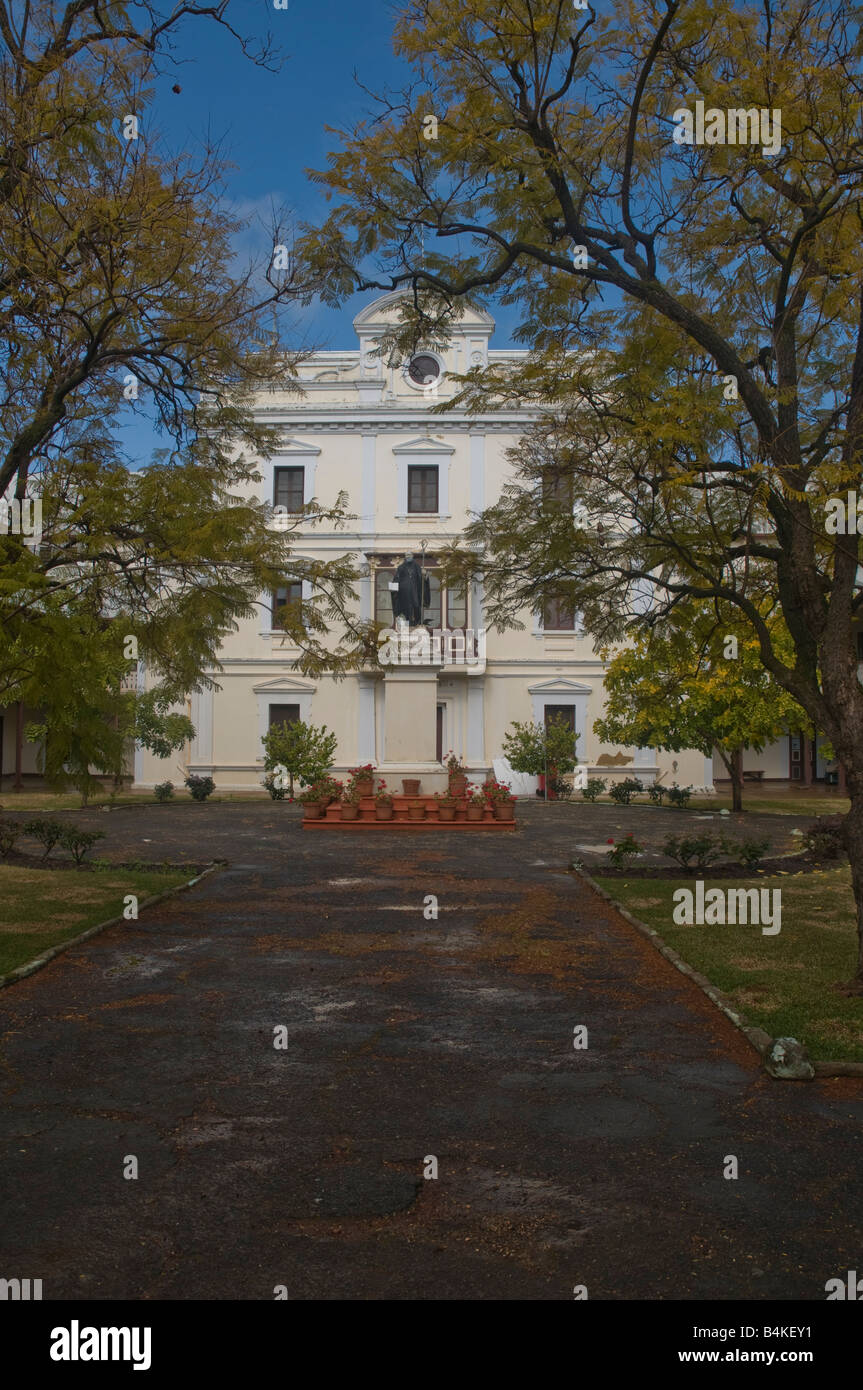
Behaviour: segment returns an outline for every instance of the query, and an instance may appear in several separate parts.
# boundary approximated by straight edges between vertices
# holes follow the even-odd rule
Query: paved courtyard
[[[522,807],[516,834],[303,833],[295,808],[261,802],[93,811],[73,817],[108,832],[99,852],[113,859],[229,860],[229,866],[188,892],[63,954],[39,974],[1,993],[2,1273],[43,1279],[45,1299],[272,1299],[275,1285],[286,1285],[291,1299],[571,1299],[574,1284],[586,1284],[590,1299],[824,1299],[825,1280],[859,1265],[863,1202],[858,1181],[863,1083],[846,1079],[791,1084],[769,1080],[732,1026],[622,919],[566,869],[578,840],[604,841],[639,814],[614,808]],[[588,1050],[573,1049],[574,1026],[588,1027]],[[722,1178],[727,1154],[740,1162],[737,1181]],[[438,920],[423,917],[424,898],[438,897]],[[274,1049],[274,1028],[288,1029],[287,1050]],[[128,1155],[137,1158],[138,1179],[123,1179]],[[429,1155],[437,1158],[438,1178],[423,1178]],[[796,823],[776,816],[778,834]]]

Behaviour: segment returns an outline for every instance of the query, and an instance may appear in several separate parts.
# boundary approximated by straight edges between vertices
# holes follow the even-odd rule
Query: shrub
[[[770,848],[770,842],[768,838],[760,839],[747,838],[735,844],[734,851],[741,862],[749,868],[753,868],[757,866]]]
[[[267,790],[273,800],[283,800],[288,792],[288,787],[285,783],[285,774],[281,765],[267,772],[263,780],[263,785]]]
[[[289,796],[293,798],[295,781],[310,786],[318,782],[332,765],[337,745],[337,735],[329,731],[326,726],[317,726],[300,721],[274,724],[262,737],[266,772],[275,771],[278,766],[285,769],[289,783]]]
[[[561,800],[569,800],[573,794],[573,788],[571,783],[559,777],[555,777],[549,776],[547,785],[549,793],[553,793]]]
[[[154,795],[158,803],[165,803],[173,797],[174,785],[171,781],[167,781],[163,783],[157,784],[154,788]]]
[[[503,740],[503,752],[513,771],[537,776],[547,773],[550,778],[574,771],[577,762],[576,747],[577,736],[563,716],[555,716],[546,723],[513,721]]]
[[[699,835],[678,837],[674,836],[667,837],[662,846],[663,854],[677,861],[683,868],[688,868],[694,859],[696,868],[705,868],[723,853],[723,843],[711,834],[704,833]]]
[[[17,822],[0,818],[0,856],[6,858],[12,851],[23,827]]]
[[[692,785],[685,788],[672,787],[668,789],[669,803],[674,806],[683,809],[687,807],[692,794]]]
[[[81,865],[85,856],[97,841],[106,837],[103,831],[87,831],[78,827],[72,826],[65,830],[61,838],[61,843],[72,855],[77,865]]]
[[[660,785],[655,783],[648,790],[648,795],[651,802],[657,805],[661,805],[664,796],[668,789]]]
[[[805,829],[803,843],[812,858],[818,861],[838,859],[844,856],[846,852],[842,830],[844,817],[840,815],[831,815],[817,818]]]
[[[623,866],[628,858],[643,852],[642,846],[634,839],[630,833],[623,839],[615,844],[607,853],[607,857],[612,864],[617,867]]]
[[[634,795],[639,792],[643,791],[643,785],[639,779],[627,778],[611,786],[610,791],[611,799],[619,804],[626,805],[630,804]]]
[[[66,829],[63,823],[49,818],[36,818],[25,823],[23,827],[23,832],[39,841],[44,847],[43,858],[47,858],[53,848],[62,838]]]
[[[581,790],[584,799],[591,802],[595,802],[600,794],[606,789],[606,780],[602,778],[589,778]]]
[[[209,776],[200,776],[192,774],[185,778],[185,784],[190,794],[196,801],[203,802],[215,791],[215,781]]]

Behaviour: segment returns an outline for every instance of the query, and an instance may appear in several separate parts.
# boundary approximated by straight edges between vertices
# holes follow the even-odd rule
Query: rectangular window
[[[450,629],[457,630],[464,629],[467,625],[467,598],[466,589],[463,587],[450,589],[446,592],[447,625]]]
[[[375,572],[375,620],[388,626],[392,625],[393,619],[392,595],[388,588],[389,583],[394,580],[395,571],[391,569],[377,568]]]
[[[551,721],[569,727],[575,734],[575,709],[573,705],[548,704],[544,705],[544,721],[546,728]]]
[[[274,490],[273,505],[284,507],[288,513],[301,513],[304,506],[304,476],[305,470],[303,466],[292,466],[290,467],[276,467],[274,471]]]
[[[561,631],[572,632],[575,628],[575,610],[571,601],[558,595],[548,596],[545,602],[543,617],[543,626],[545,631]]]
[[[269,729],[279,724],[291,724],[300,721],[300,704],[269,704]]]
[[[272,628],[275,629],[283,625],[278,620],[279,611],[290,604],[300,605],[302,598],[302,584],[300,580],[281,587],[273,593],[271,603],[271,620]]]
[[[572,510],[574,502],[574,480],[571,474],[555,469],[550,468],[544,471],[542,479],[542,498],[545,505],[551,504]]]
[[[420,466],[410,465],[408,469],[408,513],[437,513],[439,509],[438,466]]]

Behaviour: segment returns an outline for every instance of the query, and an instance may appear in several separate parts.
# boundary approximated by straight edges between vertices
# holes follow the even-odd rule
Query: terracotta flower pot
[[[351,803],[342,803],[341,808],[341,819],[344,821],[354,821],[358,819],[359,813],[359,805]]]
[[[373,795],[374,791],[374,778],[367,778],[369,779],[358,780],[355,784],[360,797],[368,797]]]
[[[458,797],[464,795],[467,785],[467,778],[466,774],[451,774],[449,777],[449,789],[450,795]]]
[[[402,784],[404,795],[409,796],[417,796],[420,788],[420,779],[402,779]]]
[[[513,821],[515,813],[515,802],[497,802],[494,806],[494,815],[496,820],[503,821]]]
[[[408,819],[412,821],[421,821],[425,819],[426,815],[426,807],[425,802],[415,802],[408,805]]]
[[[438,806],[438,817],[441,822],[451,822],[455,820],[456,810],[455,806],[447,806],[440,804]]]
[[[391,805],[384,805],[378,804],[375,808],[375,815],[377,820],[382,821],[387,821],[392,819],[394,814],[394,807]]]
[[[468,805],[466,809],[466,820],[478,822],[483,821],[484,809],[482,806],[472,805]]]
[[[318,819],[323,816],[325,808],[323,803],[319,801],[309,802],[304,804],[304,819]]]

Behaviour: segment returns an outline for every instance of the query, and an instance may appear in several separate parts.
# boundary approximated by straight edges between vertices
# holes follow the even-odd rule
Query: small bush
[[[748,838],[738,842],[735,846],[735,852],[740,861],[749,868],[756,868],[770,847],[770,841],[766,838],[759,840]]]
[[[562,778],[550,776],[547,782],[549,793],[553,793],[561,800],[567,800],[571,799],[574,790],[571,783]]]
[[[643,853],[643,848],[629,833],[625,838],[615,844],[607,853],[607,857],[612,864],[617,867],[623,866],[628,858]]]
[[[842,831],[844,817],[840,815],[831,815],[817,818],[805,829],[803,842],[806,849],[815,861],[834,860],[844,857],[846,851]]]
[[[632,778],[627,778],[611,786],[610,791],[610,798],[619,804],[630,805],[633,795],[644,790],[641,780]]]
[[[663,854],[675,860],[684,868],[688,868],[693,861],[696,868],[704,868],[721,856],[724,851],[723,843],[711,834],[702,834],[682,837],[671,836],[666,838],[662,847]]]
[[[648,790],[648,795],[651,802],[656,805],[661,805],[664,796],[668,789],[658,784],[653,784]]]
[[[685,787],[687,788],[673,787],[668,789],[669,804],[684,810],[688,805],[692,794],[692,786]]]
[[[173,797],[174,787],[173,782],[168,781],[158,784],[154,787],[154,795],[158,803],[165,803]]]
[[[0,817],[0,857],[6,858],[13,850],[16,842],[20,836],[22,828],[20,824]]]
[[[595,802],[599,796],[606,788],[606,780],[602,778],[589,778],[581,789],[581,793],[584,799],[591,802]]]
[[[77,865],[81,865],[85,856],[97,841],[106,837],[103,831],[87,831],[77,827],[73,826],[65,830],[61,838],[61,843],[72,855]]]
[[[281,801],[288,795],[288,788],[286,784],[285,786],[283,773],[275,769],[267,772],[263,780],[263,784],[272,799]]]
[[[203,802],[215,791],[215,781],[209,776],[188,775],[185,779],[185,784],[190,794],[196,801]]]
[[[44,848],[43,859],[47,858],[54,846],[61,841],[66,829],[65,825],[59,821],[48,818],[36,818],[25,823],[23,827],[23,833],[36,839]]]

